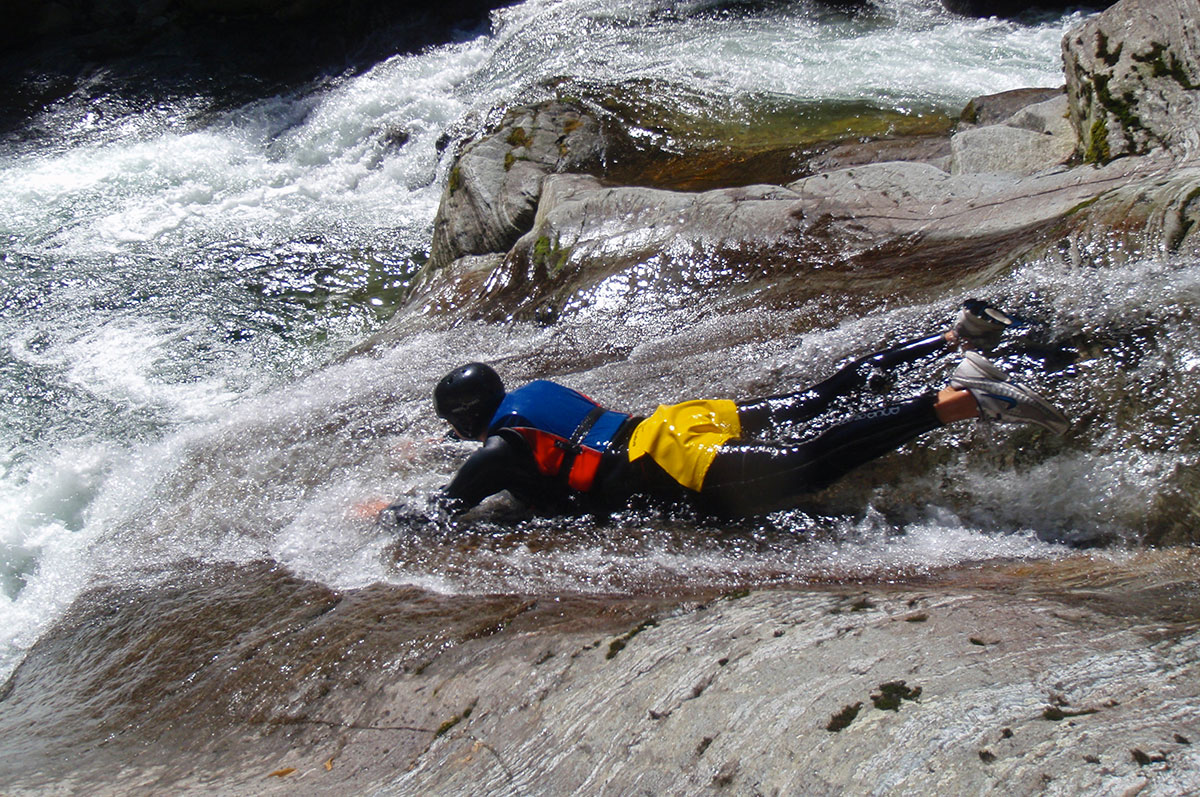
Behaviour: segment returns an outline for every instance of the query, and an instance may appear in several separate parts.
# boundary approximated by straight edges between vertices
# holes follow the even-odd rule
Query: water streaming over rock
[[[196,109],[186,96],[139,106],[81,91],[30,121],[41,134],[7,141],[0,167],[0,230],[4,311],[0,318],[0,678],[10,675],[53,624],[187,583],[186,599],[241,606],[243,585],[259,583],[300,608],[320,601],[309,593],[381,585],[416,590],[412,605],[467,596],[661,596],[837,580],[908,578],[984,561],[1063,557],[1062,541],[1116,544],[1169,538],[1194,517],[1200,264],[1148,253],[1096,252],[1086,267],[1038,261],[977,289],[1030,321],[1001,354],[1073,413],[1078,430],[1064,442],[1017,448],[989,443],[987,430],[963,427],[911,451],[907,464],[874,466],[803,509],[725,526],[670,511],[627,512],[605,519],[514,521],[501,501],[457,528],[427,536],[397,535],[354,512],[364,500],[426,493],[444,482],[468,448],[445,440],[427,405],[430,385],[457,360],[491,360],[511,382],[551,375],[613,406],[644,412],[665,399],[779,392],[820,377],[848,356],[946,324],[959,295],[847,316],[823,305],[721,314],[691,295],[645,294],[642,312],[607,313],[602,284],[587,307],[554,327],[440,323],[413,316],[396,320],[385,344],[345,354],[384,325],[428,253],[432,221],[457,143],[510,103],[549,98],[563,84],[638,86],[643,100],[703,120],[711,106],[729,118],[788,103],[863,102],[905,115],[955,113],[973,95],[1061,83],[1058,40],[1079,15],[1015,22],[953,18],[932,2],[893,0],[852,16],[803,3],[730,11],[714,4],[531,0],[494,13],[492,32],[232,109]],[[899,389],[922,389],[946,374],[944,366],[903,376]],[[64,632],[99,658],[115,655],[105,639]],[[289,592],[262,563],[276,563],[310,586]],[[633,131],[666,150],[676,145],[663,130]],[[217,574],[229,571],[241,586],[226,593]],[[413,639],[435,629],[410,618]]]

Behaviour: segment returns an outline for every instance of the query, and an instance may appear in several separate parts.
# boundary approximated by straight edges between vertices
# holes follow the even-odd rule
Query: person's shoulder
[[[552,389],[567,389],[562,385],[551,380],[543,379],[537,379],[529,382],[518,388],[514,392],[525,390]]]
[[[554,381],[543,379],[538,379],[527,383],[509,393],[508,397],[518,400],[527,397],[534,398],[566,393],[573,393],[574,391]]]
[[[528,447],[524,437],[516,429],[504,426],[496,429],[485,439],[484,448],[497,453],[511,452],[515,447]]]

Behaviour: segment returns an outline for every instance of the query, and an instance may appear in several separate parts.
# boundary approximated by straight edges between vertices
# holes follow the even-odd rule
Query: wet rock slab
[[[1200,638],[1193,634],[1151,642],[1156,627],[1133,627],[1089,612],[992,594],[766,593],[719,601],[627,631],[632,636],[614,656],[613,640],[559,639],[534,661],[484,648],[447,671],[442,691],[474,707],[469,721],[431,747],[414,768],[391,783],[396,792],[474,790],[478,793],[519,793],[544,789],[598,793],[699,793],[727,787],[731,793],[986,793],[994,789],[1034,794],[1049,787],[1062,794],[1119,793],[1143,783],[1162,793],[1184,793],[1200,785],[1200,757],[1192,746],[1200,718],[1194,702]]]
[[[102,597],[33,649],[0,704],[5,733],[28,733],[30,750],[2,764],[7,793],[170,791],[174,793],[438,794],[599,793],[969,793],[1186,794],[1200,787],[1200,634],[1196,622],[1195,557],[1179,551],[1115,560],[1072,559],[971,569],[903,587],[834,585],[648,599],[629,597],[430,596],[411,589],[378,586],[339,595],[271,568],[212,573],[185,587]],[[217,577],[243,583],[206,608],[189,599]],[[109,678],[118,665],[137,678]],[[71,716],[55,717],[53,705],[66,706]]]
[[[759,181],[682,192],[668,182],[621,181],[621,169],[584,169],[623,149],[619,131],[594,122],[587,102],[564,114],[561,103],[510,111],[501,129],[480,132],[453,168],[435,232],[433,255],[412,296],[414,306],[483,319],[533,318],[550,324],[565,314],[597,306],[624,317],[650,302],[666,306],[698,295],[715,296],[714,313],[745,304],[796,306],[833,293],[869,303],[913,299],[930,289],[969,290],[1023,261],[1060,254],[1076,265],[1116,248],[1177,251],[1186,256],[1200,252],[1195,201],[1200,192],[1195,105],[1200,83],[1200,48],[1192,21],[1200,11],[1197,0],[1123,0],[1064,37],[1065,89],[1024,89],[972,101],[953,136],[926,131],[892,140],[842,141],[807,152],[794,140],[789,168],[753,172]]]

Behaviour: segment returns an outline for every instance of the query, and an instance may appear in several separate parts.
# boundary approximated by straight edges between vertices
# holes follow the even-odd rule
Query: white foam
[[[109,445],[98,443],[89,446],[81,442],[47,454],[31,464],[8,469],[0,483],[0,630],[0,680],[5,679],[25,651],[67,606],[90,577],[88,549],[92,535],[86,532],[85,516],[88,506],[102,488],[118,453]]]
[[[782,97],[889,100],[898,106],[964,103],[974,95],[1030,86],[1056,86],[1062,83],[1060,41],[1067,28],[1081,20],[1079,15],[1030,26],[996,19],[969,20],[946,14],[938,4],[905,0],[878,3],[878,17],[839,24],[813,22],[808,15],[786,11],[740,19],[701,13],[684,5],[671,14],[663,3],[632,2],[598,5],[588,0],[532,0],[495,13],[498,45],[490,72],[512,82],[529,79],[528,72],[536,69],[544,75],[580,75],[604,82],[649,77],[685,85],[699,85],[724,97],[778,94]],[[545,56],[530,66],[520,57],[536,39],[546,46]],[[651,17],[655,23],[638,24]]]
[[[183,133],[165,132],[147,139],[118,139],[61,151],[31,154],[0,167],[0,217],[3,230],[31,239],[41,236],[57,250],[83,255],[95,251],[120,251],[129,245],[158,240],[172,233],[224,238],[241,237],[265,230],[290,237],[299,230],[328,228],[331,219],[347,218],[368,229],[430,223],[440,189],[435,183],[440,159],[435,146],[438,137],[467,107],[455,94],[456,85],[476,68],[488,44],[484,41],[442,48],[424,55],[398,57],[312,97],[278,98],[251,106],[206,129]],[[186,239],[165,243],[167,247],[188,245]],[[70,219],[63,218],[63,207],[73,208]]]
[[[639,76],[688,89],[693,111],[706,114],[704,97],[868,99],[901,108],[930,104],[950,110],[973,95],[1023,85],[1058,85],[1062,22],[1030,27],[992,21],[953,20],[928,2],[883,2],[897,24],[829,29],[789,14],[717,22],[689,7],[642,1],[532,0],[495,12],[497,35],[395,58],[309,94],[274,97],[229,113],[215,122],[181,128],[169,108],[148,108],[108,135],[91,135],[88,118],[60,120],[75,143],[48,146],[0,161],[0,233],[8,238],[7,278],[30,274],[24,297],[0,323],[11,359],[42,379],[66,422],[41,428],[37,446],[13,434],[1,487],[0,679],[82,588],[99,580],[146,579],[180,561],[242,562],[271,557],[304,575],[342,589],[385,580],[439,590],[623,590],[674,582],[754,583],[823,572],[831,563],[856,574],[968,558],[1046,554],[1026,533],[1003,537],[944,516],[893,525],[870,518],[847,522],[844,545],[773,544],[766,549],[679,544],[656,529],[617,529],[614,539],[534,552],[529,546],[488,545],[458,570],[388,558],[394,538],[347,513],[360,499],[428,492],[452,472],[462,452],[447,456],[427,439],[440,431],[427,410],[429,385],[459,359],[503,361],[513,380],[543,374],[547,360],[602,399],[642,406],[723,371],[694,340],[720,338],[722,323],[694,326],[687,294],[674,294],[671,313],[649,301],[640,318],[563,330],[473,325],[412,336],[390,350],[337,365],[283,388],[268,372],[321,360],[310,352],[292,353],[308,329],[290,329],[260,344],[252,332],[289,323],[267,300],[246,300],[255,283],[234,278],[311,257],[314,264],[354,248],[391,253],[425,247],[450,160],[437,149],[442,135],[470,133],[497,107],[546,95],[553,78],[622,82]],[[744,345],[745,364],[806,377],[842,356],[847,346],[930,314],[921,309],[882,314],[807,335],[798,348]],[[1082,280],[1055,320],[1072,323],[1071,308],[1112,320],[1145,299],[1132,272],[1122,299],[1109,303]],[[697,359],[694,372],[656,373],[659,335]],[[578,372],[579,353],[636,348],[628,361]],[[1054,296],[1058,278],[1029,270],[1005,288],[1015,294],[1021,279]],[[329,321],[319,330],[351,337],[363,326]],[[758,314],[739,319],[772,330],[790,325]],[[397,454],[409,436],[420,441],[416,463]],[[731,373],[726,384],[698,386],[738,391],[750,377]],[[612,283],[613,296],[638,286]]]

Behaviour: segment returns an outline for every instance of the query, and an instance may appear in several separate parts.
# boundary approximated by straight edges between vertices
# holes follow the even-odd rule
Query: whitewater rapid
[[[570,541],[540,546],[483,525],[468,552],[444,541],[399,542],[352,511],[359,501],[433,489],[465,450],[442,441],[426,405],[428,389],[452,356],[506,362],[515,378],[572,370],[566,363],[625,337],[626,361],[572,374],[575,385],[616,404],[645,408],[663,395],[752,389],[755,373],[811,378],[875,337],[942,322],[948,306],[892,309],[858,322],[831,321],[816,335],[788,336],[788,319],[764,315],[711,322],[687,342],[688,316],[667,317],[634,329],[582,323],[567,329],[465,327],[416,333],[394,349],[340,360],[347,350],[383,326],[427,255],[431,226],[456,144],[510,103],[543,99],[563,77],[601,84],[640,80],[664,93],[650,101],[734,104],[774,96],[812,100],[861,100],[906,113],[955,112],[973,96],[1021,87],[1060,85],[1059,40],[1078,15],[1027,24],[951,17],[935,2],[885,1],[876,15],[853,19],[797,4],[792,10],[730,15],[700,3],[531,0],[495,13],[490,32],[229,110],[182,96],[134,106],[117,96],[76,93],[30,120],[29,134],[5,141],[0,168],[0,230],[4,308],[0,324],[0,679],[82,591],[100,582],[151,583],[172,564],[272,560],[337,589],[390,580],[442,591],[637,591],[696,581],[725,585],[780,582],[842,571],[851,577],[993,558],[1055,555],[1057,548],[1037,535],[1045,520],[1015,510],[996,521],[935,505],[901,521],[876,514],[783,517],[767,528],[734,533],[632,517],[609,527],[570,528]],[[1065,289],[1051,265],[1014,275],[1065,301],[1047,313],[1055,322],[1137,310],[1141,269],[1166,269],[1183,305],[1192,298],[1195,265],[1150,263],[1123,267],[1133,296],[1125,302],[1096,294],[1083,280]],[[719,355],[736,356],[739,366],[724,385],[695,384],[682,357],[664,377],[655,351],[719,339],[732,328],[761,330]],[[1113,464],[1113,489],[1154,489],[1156,473],[1180,464],[1146,461],[1135,467]],[[1098,499],[1052,519],[1065,526],[1088,514],[1100,526],[1134,508],[1108,508]],[[1031,476],[1003,489],[977,486],[1002,506],[1040,480]],[[529,534],[561,537],[561,527],[533,527]],[[695,375],[720,372],[700,362],[699,351]],[[1015,281],[998,293],[1022,296]]]

